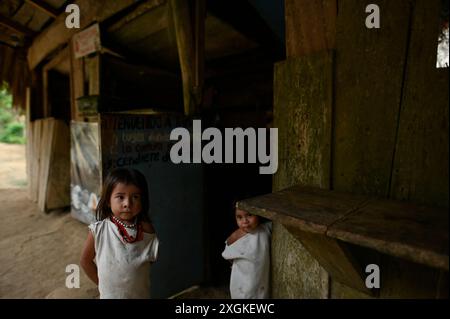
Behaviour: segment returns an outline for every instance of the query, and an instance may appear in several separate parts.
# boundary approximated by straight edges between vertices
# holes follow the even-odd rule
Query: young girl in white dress
[[[236,221],[239,228],[230,235],[226,241],[226,245],[222,255],[226,259],[232,261],[232,266],[230,282],[230,294],[232,299],[264,299],[269,298],[270,292],[270,245],[272,225],[271,221],[262,222],[261,217],[236,208],[235,215]]]
[[[150,298],[150,264],[157,260],[159,242],[148,216],[149,204],[147,183],[145,178],[138,170],[121,168],[110,172],[106,178],[103,187],[103,192],[96,211],[98,221],[89,225],[89,233],[83,249],[80,263],[89,278],[98,285],[101,299]]]

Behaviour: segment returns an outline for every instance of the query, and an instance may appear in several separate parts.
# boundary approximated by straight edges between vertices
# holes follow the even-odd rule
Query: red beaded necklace
[[[122,222],[113,216],[111,216],[110,219],[118,228],[118,230],[124,242],[128,243],[132,243],[136,241],[141,238],[142,228],[141,224],[138,224],[133,227],[137,227],[137,232],[136,237],[131,236],[129,235],[123,222]]]

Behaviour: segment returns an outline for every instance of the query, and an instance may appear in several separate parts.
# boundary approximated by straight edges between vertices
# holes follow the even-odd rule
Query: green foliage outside
[[[12,97],[7,90],[6,85],[0,86],[0,142],[6,143],[19,144],[25,144],[24,127],[25,127],[24,120],[17,111],[12,108]]]

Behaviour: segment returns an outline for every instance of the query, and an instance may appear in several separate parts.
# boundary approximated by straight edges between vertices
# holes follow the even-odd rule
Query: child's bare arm
[[[151,223],[146,222],[142,222],[142,228],[144,232],[152,234],[156,232],[155,231]]]
[[[238,229],[232,233],[228,238],[226,242],[227,242],[227,245],[231,245],[232,244],[236,241],[242,237],[246,234],[246,232],[240,229]]]
[[[81,257],[80,264],[83,269],[88,277],[96,284],[98,285],[98,276],[97,267],[95,263],[94,264],[95,252],[94,238],[91,232],[89,232],[89,233],[84,246]]]

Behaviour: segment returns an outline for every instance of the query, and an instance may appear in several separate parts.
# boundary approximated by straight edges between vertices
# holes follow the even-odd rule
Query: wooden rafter
[[[118,14],[108,21],[105,24],[107,28],[107,32],[110,33],[115,32],[120,29],[127,24],[140,16],[149,12],[150,11],[156,11],[157,8],[165,5],[168,0],[155,0],[151,1],[140,1],[131,6],[125,10],[123,10],[123,14]],[[158,31],[162,28],[167,28],[167,23],[166,19],[162,19],[163,21],[156,23],[153,20],[152,23],[148,25],[150,34],[152,30]]]
[[[25,0],[26,2],[40,10],[44,12],[53,18],[55,18],[59,15],[59,11],[54,8],[41,0]]]
[[[49,54],[60,46],[68,42],[73,35],[79,31],[79,29],[69,29],[65,27],[66,14],[60,14],[51,24],[36,36],[28,51],[28,60],[30,68],[33,69]],[[80,7],[81,25],[81,29],[83,29],[95,19],[99,22],[103,22],[104,20],[125,9],[134,3],[134,0],[123,0],[119,1],[101,0],[92,1],[90,0],[78,0],[74,2]]]
[[[2,32],[1,34],[0,32],[0,43],[3,43],[11,47],[15,47],[17,45],[17,41],[15,41],[7,34]]]
[[[8,18],[1,15],[0,16],[0,25],[2,25],[14,31],[23,35],[29,36],[33,36],[35,33],[35,32],[28,28]]]

